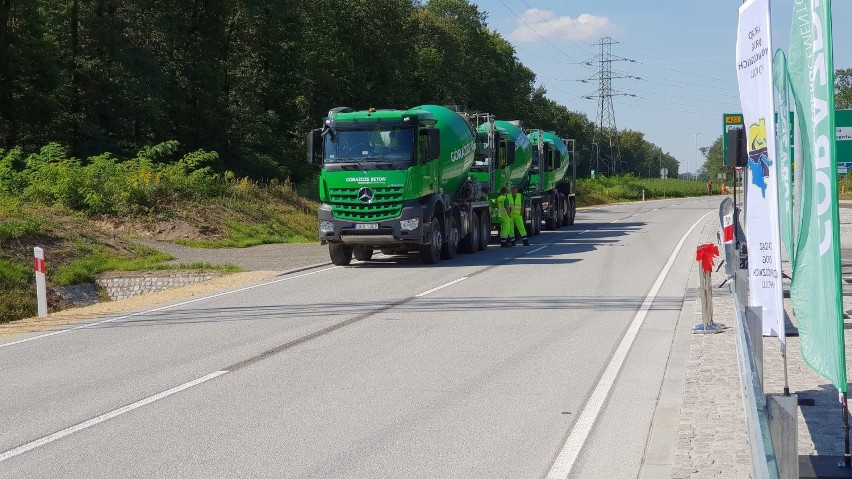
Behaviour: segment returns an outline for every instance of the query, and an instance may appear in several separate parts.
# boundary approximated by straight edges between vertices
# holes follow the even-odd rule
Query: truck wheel
[[[576,211],[576,204],[574,200],[575,199],[569,199],[569,206],[570,204],[569,211],[569,225],[573,225],[575,223]]]
[[[552,217],[552,211],[547,213],[547,217],[544,218],[544,228],[547,230],[553,230],[555,225],[555,223]]]
[[[341,243],[329,243],[329,251],[331,260],[334,265],[341,266],[345,266],[351,263],[353,253],[352,249],[347,247]]]
[[[373,249],[365,249],[359,248],[353,250],[354,258],[360,261],[368,261],[372,258],[373,254]]]
[[[481,213],[479,225],[480,227],[480,243],[478,249],[483,252],[487,247],[490,241],[491,235],[491,223],[490,214],[488,210],[486,210]]]
[[[463,253],[473,253],[478,251],[480,242],[480,228],[477,214],[473,212],[470,217],[469,231],[463,242],[461,243],[460,248]]]
[[[431,219],[432,230],[430,239],[432,243],[420,246],[420,253],[421,261],[425,264],[435,264],[440,260],[443,241],[443,235],[440,221],[434,213]]]
[[[452,259],[456,257],[458,251],[459,241],[459,232],[455,217],[451,214],[447,220],[446,239],[441,252],[442,259]]]
[[[534,235],[539,235],[541,234],[541,230],[542,216],[543,216],[541,207],[539,204],[535,209],[536,213],[536,217],[534,227]]]
[[[557,201],[557,211],[556,217],[554,221],[555,229],[559,229],[564,223],[563,219],[565,212],[565,203],[564,196],[559,195]]]

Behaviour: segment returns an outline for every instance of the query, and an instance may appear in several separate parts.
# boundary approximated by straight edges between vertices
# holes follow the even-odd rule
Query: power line
[[[693,58],[693,57],[685,55],[664,52],[660,50],[652,49],[645,47],[639,47],[649,51],[653,51],[661,53],[670,57],[673,56],[678,56],[684,58]],[[565,4],[572,10],[575,15],[579,16],[581,14],[579,10],[573,7],[568,1],[569,0],[564,0]],[[601,36],[605,36],[606,34],[598,29],[592,24],[589,25],[601,35]],[[711,62],[721,66],[729,67],[729,65],[718,62]],[[644,53],[640,53],[640,55],[648,56],[654,58],[655,56]],[[666,57],[657,57],[655,58],[666,59]],[[623,50],[629,51],[631,49],[627,48]],[[685,61],[680,63],[686,63]]]
[[[702,103],[707,103],[727,106],[731,106],[731,101],[723,102],[724,101],[706,100],[699,100],[694,97],[689,97],[666,94],[665,95],[655,92],[650,92],[638,90],[633,90],[637,93],[646,95],[659,96],[664,96],[664,98],[672,98],[693,101],[698,101]]]
[[[528,27],[541,38],[555,49],[573,61],[577,61],[564,51],[550,41],[542,35],[534,28],[530,25],[521,17],[510,8],[503,0],[499,0],[502,5],[514,15],[514,16]]]
[[[526,0],[522,0],[524,4],[525,4],[529,7],[530,11],[532,11],[540,18],[548,24],[551,28],[562,36],[572,44],[587,54],[593,54],[578,44],[572,39],[554,26],[552,25],[550,21],[546,19],[540,14],[538,9],[532,7]]]
[[[645,109],[646,108],[657,110],[673,112],[679,113],[683,113],[708,116],[717,117],[718,119],[719,113],[715,110],[711,112],[710,110],[702,111],[697,111],[677,109],[671,108],[651,106],[643,104],[639,104],[623,101],[619,104],[641,108]]]
[[[654,68],[660,69],[664,70],[683,74],[695,77],[703,78],[708,79],[715,81],[729,83],[736,83],[736,80],[725,80],[721,79],[698,74],[694,72],[690,72],[653,65],[639,61],[634,63],[636,63]]]
[[[547,61],[553,63],[569,65],[582,65],[582,62],[567,62],[559,60],[552,59],[538,54],[526,49],[520,47],[515,45],[512,46],[517,50],[525,51],[526,53]]]

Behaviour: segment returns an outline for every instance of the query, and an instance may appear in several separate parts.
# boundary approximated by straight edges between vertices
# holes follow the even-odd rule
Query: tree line
[[[331,107],[344,105],[356,108],[404,108],[426,103],[466,105],[471,111],[486,111],[507,119],[523,119],[526,125],[577,139],[580,175],[588,175],[594,164],[592,142],[595,126],[586,116],[547,98],[545,89],[535,87],[535,74],[518,60],[511,44],[487,25],[487,15],[468,0],[287,0],[191,0],[175,2],[159,0],[0,0],[0,148],[32,152],[53,141],[65,147],[72,156],[86,158],[109,151],[119,158],[132,158],[143,146],[176,140],[184,152],[202,149],[219,153],[217,168],[256,178],[309,179],[314,172],[304,162],[304,132],[318,125]],[[641,132],[621,131],[623,170],[641,176],[657,176],[661,165],[677,175],[677,161],[646,140]]]

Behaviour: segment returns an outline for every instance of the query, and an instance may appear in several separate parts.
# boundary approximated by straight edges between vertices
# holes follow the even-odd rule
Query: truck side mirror
[[[506,141],[507,165],[513,165],[516,160],[516,143],[513,141]]]
[[[440,130],[436,129],[428,129],[429,155],[428,161],[437,159],[441,156],[440,135]]]
[[[318,155],[321,151],[322,138],[320,129],[316,129],[307,133],[307,162],[312,165],[317,159]]]

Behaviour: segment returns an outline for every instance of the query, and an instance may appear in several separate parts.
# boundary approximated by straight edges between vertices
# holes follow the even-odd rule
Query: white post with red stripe
[[[38,313],[38,317],[47,317],[46,283],[44,254],[43,249],[39,247],[34,247],[34,266],[36,278]]]
[[[729,213],[723,216],[723,243],[728,244],[733,243],[734,239],[733,217],[733,213]]]

